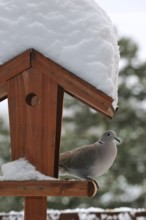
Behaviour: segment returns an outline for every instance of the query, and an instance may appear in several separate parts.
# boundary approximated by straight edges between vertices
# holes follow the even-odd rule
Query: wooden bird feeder
[[[47,175],[58,178],[59,151],[61,134],[61,129],[63,101],[64,92],[68,93],[94,109],[112,118],[114,114],[114,111],[112,107],[112,99],[83,80],[74,75],[51,60],[45,57],[33,49],[26,51],[15,58],[0,66],[0,100],[8,99],[11,143],[12,161],[22,157],[27,158],[38,170]],[[0,196],[25,196],[25,220],[46,220],[46,212],[47,196],[92,196],[96,193],[98,186],[92,181],[70,181],[52,180],[48,181],[0,181]]]

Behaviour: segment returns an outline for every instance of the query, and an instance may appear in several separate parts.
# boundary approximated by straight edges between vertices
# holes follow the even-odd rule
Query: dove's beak
[[[120,144],[120,140],[116,137],[114,137],[116,141],[118,141]]]

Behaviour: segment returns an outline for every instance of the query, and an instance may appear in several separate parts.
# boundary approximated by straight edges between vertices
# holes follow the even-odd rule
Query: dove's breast
[[[91,168],[91,177],[94,176],[99,176],[105,173],[112,165],[117,155],[117,149],[116,145],[112,143],[110,146],[109,144],[107,149],[107,147],[102,148],[101,152],[99,149],[99,154],[97,155],[99,155],[93,166]]]

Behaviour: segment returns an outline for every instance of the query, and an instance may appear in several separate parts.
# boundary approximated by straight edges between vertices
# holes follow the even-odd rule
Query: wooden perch
[[[50,181],[0,181],[0,196],[25,196],[23,197],[30,196],[35,196],[33,197],[42,196],[40,197],[49,196],[72,196],[79,197],[81,196],[94,197],[98,190],[98,184],[94,181],[89,180],[89,181],[63,180],[52,180]]]

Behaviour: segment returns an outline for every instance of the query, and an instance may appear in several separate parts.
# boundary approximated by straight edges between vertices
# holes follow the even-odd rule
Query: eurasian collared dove
[[[116,139],[119,143],[121,141],[116,137],[116,133],[111,130],[109,130],[104,132],[101,138],[95,143],[90,145],[86,145],[75,149],[74,150],[63,153],[60,155],[59,172],[60,177],[61,176],[68,175],[77,177],[83,179],[90,179],[94,177],[99,176],[105,173],[112,165],[116,157],[117,153],[117,147],[115,141]]]

